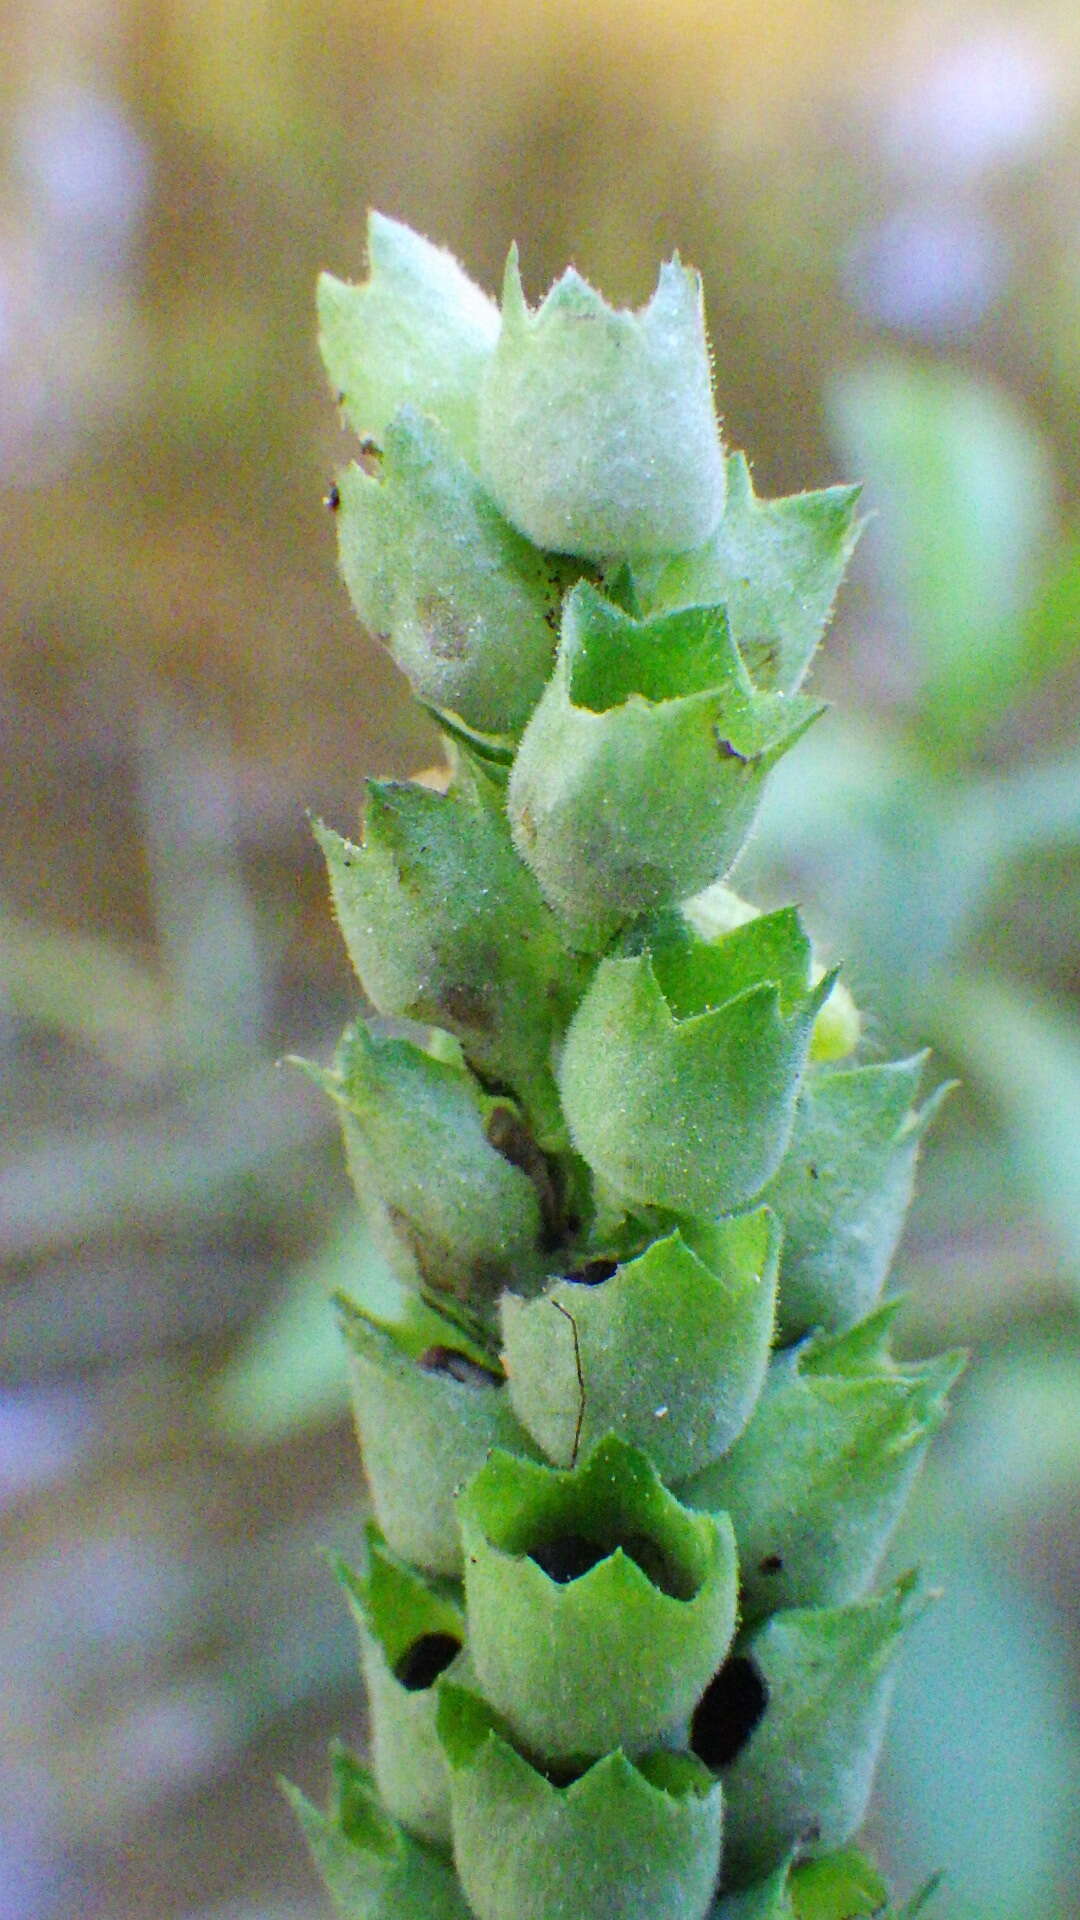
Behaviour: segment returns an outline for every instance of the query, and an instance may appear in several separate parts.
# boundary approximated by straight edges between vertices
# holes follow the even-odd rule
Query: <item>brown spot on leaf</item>
[[[432,590],[419,601],[417,611],[430,650],[436,658],[451,661],[457,661],[468,657],[471,641],[470,627],[444,595]]]
[[[460,980],[445,984],[437,995],[437,1001],[453,1025],[484,1033],[491,1033],[496,1025],[488,983],[472,984]]]
[[[487,1138],[496,1152],[526,1175],[537,1193],[543,1229],[543,1245],[550,1249],[558,1245],[562,1238],[564,1226],[561,1185],[555,1170],[533,1138],[521,1116],[509,1107],[500,1105],[493,1108],[487,1123]]]

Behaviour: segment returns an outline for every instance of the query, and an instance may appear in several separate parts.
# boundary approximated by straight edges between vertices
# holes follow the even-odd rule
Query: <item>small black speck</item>
[[[340,506],[340,492],[336,483],[332,483],[329,488],[324,498],[324,504],[329,511],[337,512]]]
[[[819,1177],[819,1171],[816,1165],[809,1163],[807,1170],[809,1178],[816,1181]]]
[[[783,1571],[783,1561],[781,1556],[775,1552],[767,1555],[760,1561],[758,1570],[763,1575],[770,1576],[778,1574]]]
[[[749,765],[752,756],[743,753],[735,747],[733,743],[722,735],[714,725],[713,735],[717,752],[722,759],[733,760],[743,766]]]

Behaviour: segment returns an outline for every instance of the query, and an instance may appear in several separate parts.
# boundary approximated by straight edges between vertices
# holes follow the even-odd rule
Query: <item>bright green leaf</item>
[[[579,1466],[562,1472],[497,1451],[468,1485],[457,1506],[463,1539],[470,1653],[485,1695],[531,1752],[548,1761],[580,1761],[619,1747],[638,1752],[689,1713],[727,1650],[735,1625],[736,1573],[734,1538],[728,1518],[693,1514],[669,1494],[644,1454],[609,1435]]]
[[[523,736],[509,785],[509,812],[517,849],[532,868],[548,901],[590,948],[599,945],[628,918],[693,894],[726,872],[744,845],[768,771],[810,726],[820,710],[809,701],[753,691],[719,608],[692,608],[639,622],[583,582],[565,603],[557,666]]]
[[[736,453],[728,459],[727,497],[723,516],[707,544],[692,552],[677,555],[642,588],[650,612],[692,605],[723,605],[741,655],[756,685],[766,690],[792,694],[803,681],[830,617],[833,603],[863,525],[856,517],[859,487],[839,487],[772,500],[757,500],[745,456]]]
[[[468,1911],[450,1863],[407,1835],[380,1805],[368,1777],[348,1753],[339,1747],[334,1753],[335,1797],[329,1813],[321,1813],[295,1787],[283,1782],[283,1790],[304,1832],[310,1852],[341,1920],[469,1920]]]
[[[887,1903],[888,1891],[878,1869],[863,1855],[852,1848],[797,1866],[791,1873],[790,1891],[795,1920],[877,1920]]]

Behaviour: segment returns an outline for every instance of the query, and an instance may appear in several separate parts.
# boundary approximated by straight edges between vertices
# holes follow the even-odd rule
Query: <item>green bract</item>
[[[474,456],[478,430],[479,385],[499,332],[498,310],[464,273],[452,256],[397,222],[372,213],[367,233],[371,276],[362,286],[349,285],[326,273],[320,277],[318,292],[320,346],[327,372],[347,418],[359,436],[380,442],[391,419],[405,403],[435,417],[467,459]]]
[[[889,1906],[885,1884],[873,1863],[853,1849],[844,1849],[795,1866],[785,1865],[741,1892],[730,1894],[719,1902],[710,1920],[914,1920],[915,1906],[897,1916]]]
[[[875,1596],[873,1580],[961,1362],[894,1360],[888,1346],[897,1303],[879,1304],[938,1090],[916,1106],[923,1061],[874,1059],[852,996],[821,963],[794,907],[765,912],[729,886],[769,772],[820,710],[801,691],[859,529],[852,487],[759,501],[744,457],[721,451],[697,277],[674,261],[641,313],[615,312],[573,271],[531,313],[511,255],[500,312],[441,249],[375,215],[366,283],[320,283],[321,342],[330,377],[363,444],[336,488],[342,568],[359,615],[388,645],[446,744],[442,782],[369,781],[359,845],[319,824],[336,914],[374,1019],[348,1027],[331,1070],[309,1069],[340,1108],[352,1180],[396,1280],[361,1270],[342,1310],[358,1432],[377,1521],[358,1572],[340,1569],[358,1625],[369,1697],[374,1784],[342,1753],[328,1814],[292,1796],[329,1894],[348,1920],[901,1920],[874,1865],[848,1845],[867,1802],[899,1638],[922,1606],[912,1576]]]
[[[381,1527],[395,1552],[434,1572],[461,1573],[462,1552],[454,1508],[455,1495],[496,1444],[528,1449],[528,1442],[515,1421],[502,1377],[472,1362],[456,1329],[448,1322],[445,1342],[416,1355],[362,1312],[344,1306],[354,1414],[374,1506]]]
[[[769,767],[799,738],[821,709],[800,698],[755,692],[732,640],[723,608],[710,605],[639,622],[583,582],[567,598],[555,671],[522,739],[510,781],[509,812],[518,850],[535,872],[546,897],[585,945],[596,946],[627,918],[697,891],[726,872],[744,844]]]
[[[527,309],[513,249],[505,273],[500,334],[484,375],[481,414],[482,476],[508,519],[538,546],[595,560],[611,556],[671,554],[699,544],[714,529],[724,506],[725,466],[712,395],[700,278],[675,260],[662,267],[655,294],[640,314],[613,310],[572,268],[561,276],[536,313]]]
[[[646,1457],[611,1435],[578,1467],[562,1473],[498,1451],[471,1482],[459,1502],[471,1654],[484,1694],[528,1749],[548,1761],[581,1761],[618,1747],[639,1752],[688,1714],[729,1645],[735,1623],[737,1577],[733,1534],[726,1516],[693,1515],[668,1493]]]
[[[846,1842],[863,1819],[883,1730],[899,1636],[926,1604],[909,1575],[883,1596],[837,1608],[781,1611],[739,1641],[728,1675],[738,1661],[755,1675],[763,1697],[760,1717],[735,1760],[722,1768],[726,1810],[725,1877],[737,1885],[766,1871],[796,1851],[821,1852]]]
[[[692,933],[707,944],[713,944],[737,928],[761,917],[761,911],[722,882],[714,882],[700,893],[680,902],[680,913]],[[842,980],[837,978],[814,1023],[809,1054],[810,1063],[834,1063],[850,1055],[858,1045],[862,1029],[861,1015],[851,994]],[[816,982],[825,971],[815,959],[810,977]]]
[[[836,594],[862,527],[855,517],[859,488],[837,487],[772,501],[756,500],[745,456],[736,453],[728,461],[726,510],[709,541],[692,553],[683,553],[638,581],[642,597],[652,611],[705,604],[721,604],[727,609],[732,635],[757,686],[783,693],[795,692],[805,677],[829,617]]]
[[[559,1076],[563,1103],[575,1144],[597,1174],[622,1199],[705,1216],[737,1209],[755,1198],[775,1170],[787,1145],[814,1020],[832,981],[809,988],[809,946],[793,913],[756,919],[712,945],[701,942],[601,962],[568,1033]]]
[[[467,1072],[435,1058],[409,1041],[372,1036],[363,1024],[355,1024],[343,1036],[334,1071],[321,1080],[341,1110],[350,1170],[359,1196],[376,1230],[389,1234],[388,1249],[404,1263],[404,1274],[434,1293],[445,1293],[481,1306],[513,1281],[524,1285],[541,1271],[542,1201],[529,1177],[491,1142],[504,1139],[509,1109],[489,1100]]]
[[[766,1195],[784,1225],[779,1322],[784,1340],[817,1325],[841,1329],[866,1314],[879,1297],[911,1197],[917,1153],[923,1134],[947,1089],[941,1088],[919,1113],[912,1106],[926,1058],[918,1055],[911,1060],[808,1075],[797,1106],[790,1149]]]
[[[377,1529],[369,1529],[367,1568],[361,1577],[341,1563],[338,1569],[360,1631],[363,1670],[368,1694],[374,1779],[385,1806],[413,1835],[437,1845],[450,1845],[449,1787],[444,1758],[435,1732],[436,1681],[444,1671],[461,1676],[464,1617],[452,1594],[426,1581],[389,1552]]]
[[[864,1591],[875,1572],[929,1442],[945,1416],[947,1394],[963,1363],[958,1355],[914,1365],[899,1365],[887,1354],[888,1332],[896,1310],[890,1306],[844,1336],[814,1339],[776,1355],[750,1423],[730,1451],[678,1490],[688,1505],[730,1513],[740,1543],[743,1612],[753,1619],[779,1608],[829,1604],[849,1600]]]
[[[496,734],[519,732],[543,689],[553,658],[563,573],[508,526],[439,425],[406,406],[387,425],[377,477],[354,464],[339,475],[338,533],[341,566],[355,609],[368,629],[385,641],[419,699],[458,714],[470,727]],[[507,658],[506,632],[514,633],[514,658]]]
[[[455,1861],[472,1911],[482,1920],[634,1920],[647,1913],[668,1920],[703,1920],[718,1867],[722,1818],[721,1788],[690,1756],[661,1750],[631,1762],[620,1750],[608,1755],[565,1785],[556,1784],[511,1746],[490,1707],[464,1690],[446,1686],[440,1704],[439,1729],[450,1768]]]
[[[334,1792],[330,1810],[324,1815],[293,1787],[285,1789],[299,1820],[314,1861],[343,1920],[468,1920],[469,1909],[446,1857],[413,1840],[383,1809],[367,1774],[344,1749],[338,1748],[333,1756]]]
[[[518,1418],[553,1462],[568,1466],[577,1450],[587,1452],[606,1432],[615,1432],[644,1449],[668,1480],[675,1480],[723,1454],[746,1424],[760,1391],[772,1338],[779,1238],[774,1217],[763,1210],[722,1221],[692,1249],[677,1229],[601,1279],[591,1272],[557,1281],[544,1295],[529,1301],[507,1292],[502,1299],[503,1346],[511,1399]]]
[[[412,784],[368,783],[363,846],[357,847],[320,825],[316,830],[328,863],[334,906],[349,952],[367,994],[380,1012],[434,1023],[457,1036],[472,1066],[517,1093],[542,1133],[557,1138],[563,1132],[552,1065],[553,1046],[564,1029],[583,984],[579,968],[564,951],[533,879],[513,853],[504,819],[489,810]]]

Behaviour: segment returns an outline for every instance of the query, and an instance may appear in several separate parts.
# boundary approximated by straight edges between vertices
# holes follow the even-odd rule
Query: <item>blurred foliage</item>
[[[516,233],[531,296],[570,259],[621,300],[645,297],[656,257],[677,247],[704,272],[729,441],[752,452],[761,494],[864,476],[872,524],[818,684],[837,708],[782,769],[739,884],[769,900],[798,895],[860,998],[882,1051],[931,1040],[941,1073],[963,1079],[927,1149],[919,1204],[898,1269],[912,1347],[967,1339],[977,1357],[906,1546],[947,1589],[906,1671],[875,1837],[910,1887],[945,1865],[941,1920],[1058,1920],[1070,1907],[1079,1795],[1074,1726],[1080,1638],[1080,1177],[1078,628],[1080,624],[1080,250],[1076,229],[1078,15],[1068,0],[1019,4],[705,0],[328,5],[0,3],[0,468],[7,539],[0,623],[0,777],[6,828],[0,895],[0,1303],[0,1489],[13,1550],[0,1611],[0,1658],[12,1679],[0,1717],[0,1911],[28,1920],[314,1920],[316,1902],[271,1784],[276,1768],[314,1785],[325,1728],[356,1724],[352,1644],[312,1544],[348,1547],[359,1495],[327,1292],[366,1251],[350,1232],[336,1138],[304,1082],[270,1064],[286,1047],[324,1054],[352,1002],[303,808],[351,829],[362,772],[400,774],[433,758],[433,744],[351,617],[317,504],[343,447],[316,367],[311,293],[318,268],[358,275],[366,205],[380,205],[454,247],[490,286]]]
[[[846,376],[833,390],[839,437],[881,517],[866,541],[884,645],[896,644],[903,664],[872,730],[842,714],[829,720],[792,770],[778,769],[753,859],[758,873],[804,893],[838,951],[850,953],[859,995],[900,1043],[932,1039],[940,1067],[958,1071],[963,1091],[942,1125],[898,1277],[911,1288],[909,1337],[960,1333],[982,1349],[899,1552],[925,1555],[946,1592],[902,1678],[886,1770],[887,1849],[907,1873],[943,1866],[952,1920],[1021,1920],[1060,1912],[1063,1846],[1076,1841],[1080,1762],[1069,1655],[1044,1594],[1017,1591],[1013,1569],[1023,1536],[1053,1528],[1062,1509],[1062,1460],[1076,1506],[1080,1412],[1080,1020],[1069,998],[1076,947],[1046,941],[1043,907],[1050,861],[1075,902],[1080,874],[1080,753],[1031,752],[1030,716],[1044,678],[1076,659],[1068,603],[1053,591],[1060,574],[1046,452],[1023,415],[998,393],[953,370],[895,363]],[[992,1246],[1013,1230],[1011,1258],[976,1258],[970,1285],[952,1287],[957,1262],[971,1261],[964,1230]],[[946,1244],[925,1234],[929,1212]]]

